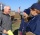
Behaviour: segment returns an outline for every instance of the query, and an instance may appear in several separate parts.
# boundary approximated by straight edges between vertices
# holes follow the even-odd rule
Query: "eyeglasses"
[[[9,10],[11,10],[10,8]]]

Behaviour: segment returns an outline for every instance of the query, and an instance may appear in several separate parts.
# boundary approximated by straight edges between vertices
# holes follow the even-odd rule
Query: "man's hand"
[[[6,30],[3,30],[3,32],[4,34],[8,34]]]

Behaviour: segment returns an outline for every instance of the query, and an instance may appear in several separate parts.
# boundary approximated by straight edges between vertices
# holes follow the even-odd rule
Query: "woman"
[[[23,13],[21,22],[19,30],[20,35],[25,35],[26,29],[27,24],[30,19],[29,20],[30,9],[25,9]]]

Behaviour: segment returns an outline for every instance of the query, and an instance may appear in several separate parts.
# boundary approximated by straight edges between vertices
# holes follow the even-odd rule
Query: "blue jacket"
[[[40,15],[35,16],[34,18],[29,22],[29,25],[28,25],[29,28],[28,29],[30,29],[31,32],[33,32],[34,34],[36,34],[36,35],[40,35]],[[27,28],[26,29],[27,30]],[[29,30],[28,31],[29,31]]]
[[[33,19],[32,17],[32,21],[31,19],[28,23],[26,23],[22,21],[20,27],[20,29],[18,30],[22,31],[24,27],[24,31],[28,31],[27,32],[29,31],[37,35],[40,35],[40,15],[35,16]]]
[[[20,26],[19,31],[23,32],[26,31],[26,27],[30,24],[27,22],[25,22],[23,18],[22,18]],[[32,18],[33,18],[33,17],[32,16]]]
[[[27,22],[24,22],[24,18],[23,20],[22,18],[19,30],[20,31],[22,32],[26,30]]]

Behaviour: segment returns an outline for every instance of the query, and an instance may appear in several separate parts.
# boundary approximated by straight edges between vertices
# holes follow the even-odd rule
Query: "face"
[[[25,20],[28,16],[28,13],[27,15],[24,11],[23,13],[23,17]]]
[[[32,10],[31,8],[31,15],[36,16],[37,15],[39,11],[36,9]]]
[[[11,10],[10,7],[6,7],[4,10],[5,13],[8,14],[9,14]]]

